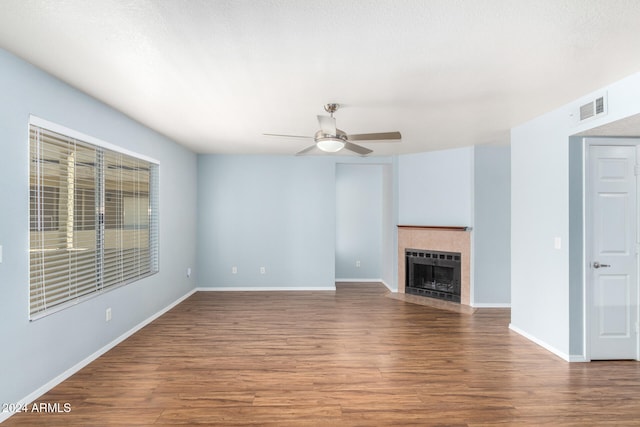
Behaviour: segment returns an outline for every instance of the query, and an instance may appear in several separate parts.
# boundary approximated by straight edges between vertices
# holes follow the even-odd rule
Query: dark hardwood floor
[[[336,292],[198,292],[37,400],[41,403],[70,403],[69,413],[18,413],[2,424],[8,426],[204,425],[309,426],[424,426],[569,425],[573,426],[640,425],[640,363],[631,361],[579,363],[568,363],[508,330],[509,311],[505,309],[478,309],[471,315],[385,298],[386,289],[378,284],[339,285]]]

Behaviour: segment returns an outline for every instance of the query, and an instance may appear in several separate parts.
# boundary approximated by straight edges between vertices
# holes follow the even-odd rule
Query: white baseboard
[[[348,278],[337,278],[336,277],[335,282],[350,283],[380,283],[384,285],[389,291],[393,292],[397,292],[397,289],[394,290],[393,288],[382,279],[378,278],[377,279],[365,278],[358,279]]]
[[[186,294],[163,309],[146,319],[103,347],[54,378],[15,403],[21,406],[29,405],[41,396],[83,368],[132,335],[170,310],[195,293],[197,289],[193,289]],[[10,412],[0,412],[0,423],[9,418],[14,414]]]
[[[391,292],[395,292],[399,291],[396,289],[398,288],[394,289],[387,283],[383,280],[380,280],[381,283]]]
[[[569,358],[569,362],[576,362],[578,363],[591,362],[582,355],[570,355]]]
[[[566,361],[569,362],[573,361],[571,356],[559,350],[545,342],[537,338],[522,330],[510,323],[509,325],[509,329],[517,333],[527,339],[542,347],[552,353]]]
[[[335,291],[335,284],[324,286],[307,286],[297,287],[275,286],[222,286],[200,287],[196,288],[195,291],[226,291],[224,292],[233,291],[239,291],[243,292],[252,291],[250,292],[259,291]]]
[[[471,306],[475,308],[511,308],[511,304],[509,303],[472,303]]]
[[[231,291],[237,291],[241,292],[254,291],[336,291],[335,283],[334,285],[322,286],[285,287],[259,286],[261,287],[251,286],[221,286],[199,287],[194,290],[197,291],[210,292],[213,291],[222,291],[226,292]],[[384,280],[380,279],[336,279],[335,282],[352,283],[381,283],[392,292],[397,292],[397,290],[392,289]]]

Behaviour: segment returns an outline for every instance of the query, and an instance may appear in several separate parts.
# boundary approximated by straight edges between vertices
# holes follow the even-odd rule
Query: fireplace
[[[406,276],[405,293],[429,297],[459,303],[461,302],[461,253],[406,248],[405,253],[405,272]]]

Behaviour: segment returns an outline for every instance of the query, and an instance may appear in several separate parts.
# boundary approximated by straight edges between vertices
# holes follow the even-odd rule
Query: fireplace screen
[[[411,294],[420,295],[455,302],[460,302],[461,262],[461,253],[417,250],[415,249],[405,249],[406,270],[406,275],[405,292]]]

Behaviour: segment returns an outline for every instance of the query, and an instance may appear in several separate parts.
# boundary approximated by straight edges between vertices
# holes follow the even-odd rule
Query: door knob
[[[597,261],[595,261],[594,263],[593,261],[593,266],[595,269],[602,268],[606,268],[612,266],[608,264],[601,264]]]

